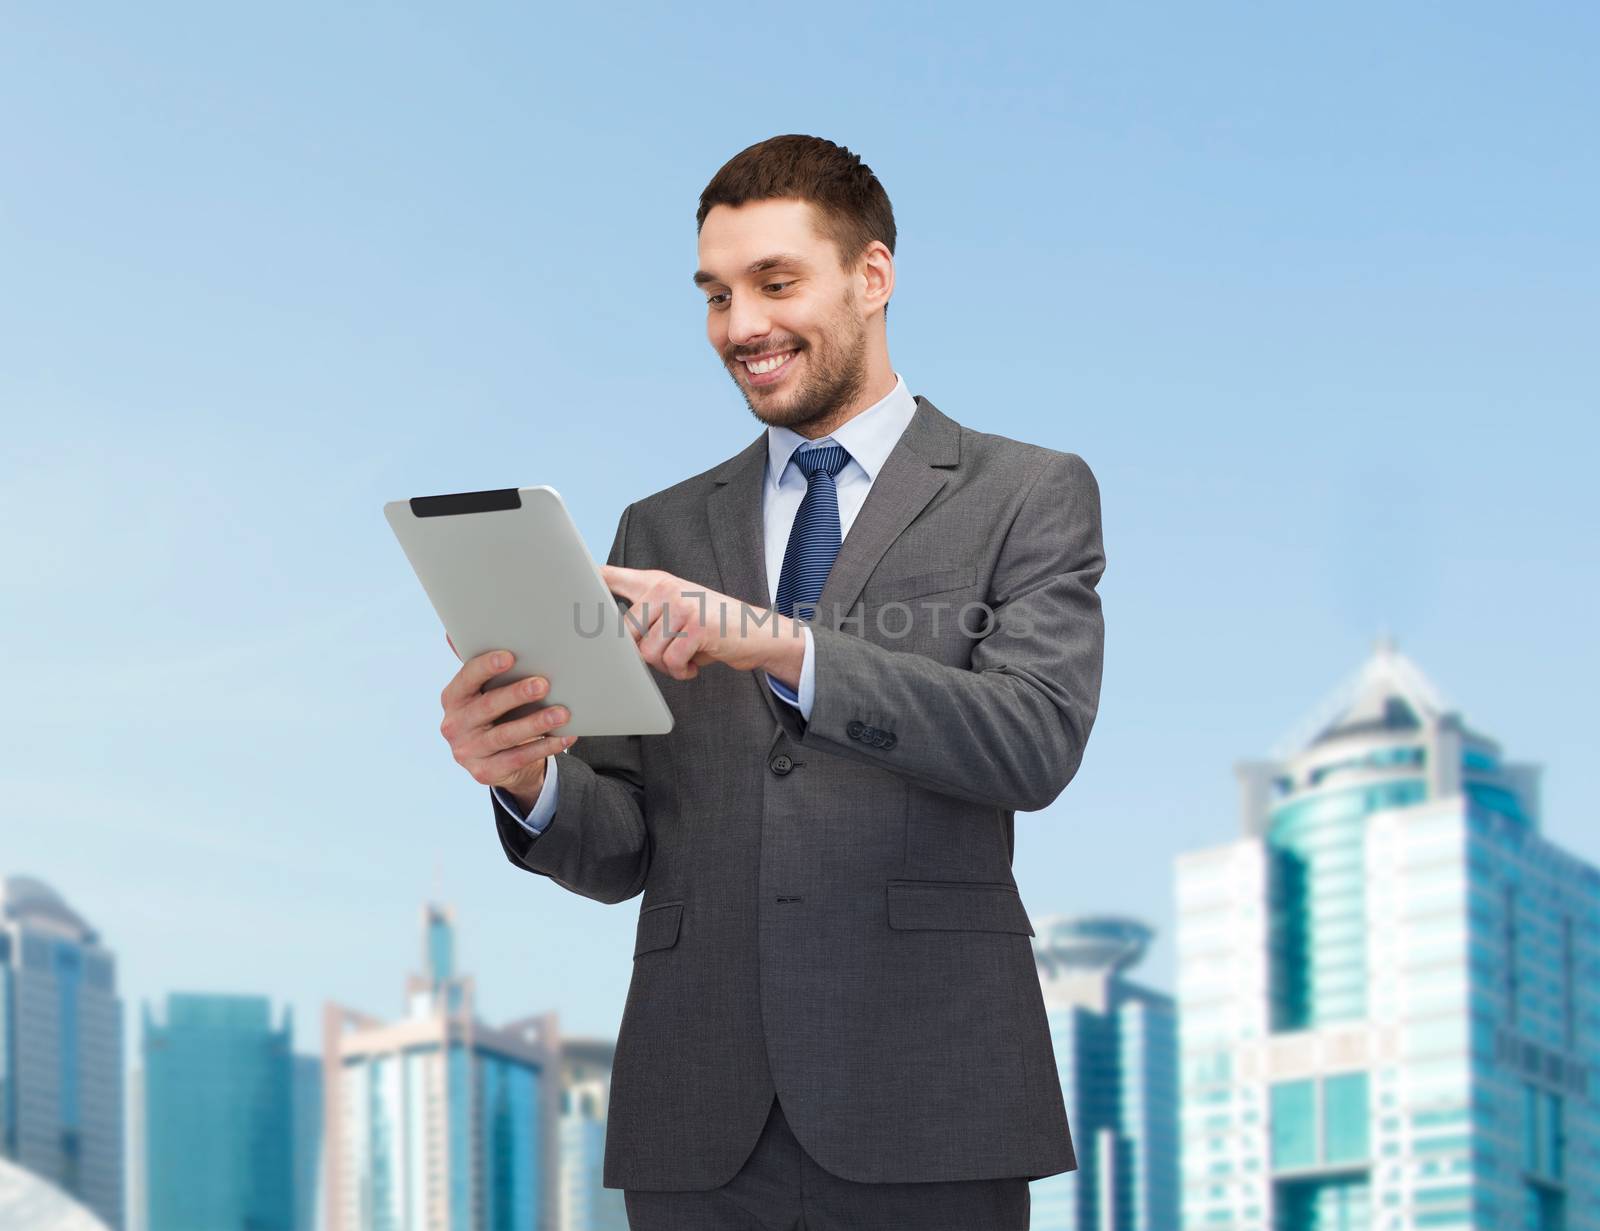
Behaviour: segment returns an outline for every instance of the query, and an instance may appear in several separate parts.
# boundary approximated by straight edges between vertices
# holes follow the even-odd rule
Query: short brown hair
[[[739,206],[753,200],[796,197],[813,205],[821,233],[836,244],[842,269],[849,270],[875,239],[882,242],[893,255],[897,233],[889,197],[871,168],[847,148],[815,136],[788,134],[769,138],[739,152],[718,170],[701,194],[696,217],[698,235],[710,210],[717,205]]]

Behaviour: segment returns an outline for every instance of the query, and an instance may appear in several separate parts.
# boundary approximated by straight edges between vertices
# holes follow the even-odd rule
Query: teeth
[[[795,352],[791,351],[763,359],[754,363],[746,362],[747,370],[752,374],[764,374],[774,370],[785,362]]]

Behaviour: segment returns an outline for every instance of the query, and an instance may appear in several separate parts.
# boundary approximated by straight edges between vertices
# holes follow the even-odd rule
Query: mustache
[[[801,351],[803,347],[797,344],[788,346],[770,349],[760,352],[745,354],[734,354],[729,356],[730,360],[736,362],[743,362],[785,353],[789,351]]]

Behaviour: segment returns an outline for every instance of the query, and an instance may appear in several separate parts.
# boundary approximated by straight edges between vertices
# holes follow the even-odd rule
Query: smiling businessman
[[[1014,813],[1047,807],[1075,776],[1098,709],[1104,629],[1097,584],[1104,570],[1098,484],[1080,457],[966,427],[910,391],[887,356],[886,313],[894,285],[895,220],[883,186],[856,154],[820,138],[786,134],[749,147],[720,169],[700,196],[697,286],[704,297],[708,339],[764,431],[736,456],[625,508],[603,573],[675,718],[668,735],[562,737],[560,697],[533,715],[495,726],[497,716],[545,695],[539,678],[482,690],[510,661],[491,652],[467,661],[444,691],[442,732],[473,779],[490,787],[498,837],[510,862],[589,898],[615,904],[641,894],[632,977],[615,1053],[602,1182],[622,1190],[634,1230],[1012,1231],[1029,1225],[1029,1180],[1076,1167],[1023,903],[1012,875]]]

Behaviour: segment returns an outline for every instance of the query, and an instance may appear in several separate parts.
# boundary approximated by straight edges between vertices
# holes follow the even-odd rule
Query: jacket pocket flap
[[[974,566],[966,565],[913,574],[871,579],[869,584],[875,598],[883,602],[898,601],[925,594],[961,588],[973,584],[976,574]]]
[[[997,883],[950,881],[888,881],[888,915],[890,928],[996,931],[1035,935],[1034,930],[1016,887]]]
[[[646,952],[673,946],[678,940],[683,903],[677,902],[648,907],[641,911],[638,922],[634,957]]]

